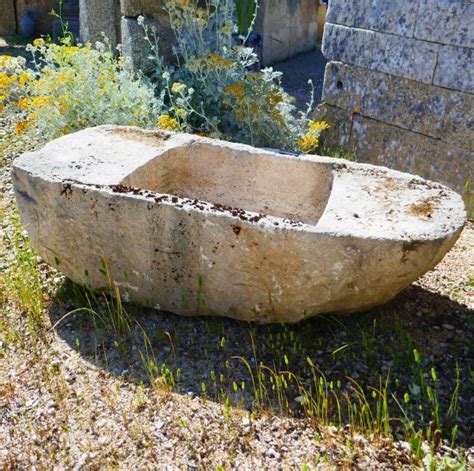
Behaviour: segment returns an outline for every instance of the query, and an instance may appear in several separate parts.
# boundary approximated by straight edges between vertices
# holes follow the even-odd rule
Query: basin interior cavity
[[[128,175],[121,183],[136,188],[178,196],[182,198],[196,199],[235,208],[311,224],[316,224],[325,210],[331,191],[333,179],[332,165],[263,152],[258,154],[252,153],[244,149],[227,148],[221,145],[204,142],[195,142],[190,145],[170,149]]]

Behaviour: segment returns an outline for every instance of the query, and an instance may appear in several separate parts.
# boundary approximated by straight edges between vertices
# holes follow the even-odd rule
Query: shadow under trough
[[[189,318],[118,303],[101,295],[94,295],[66,280],[50,310],[50,317],[58,335],[86,360],[116,376],[135,383],[165,387],[178,393],[198,395],[214,401],[254,411],[266,409],[274,413],[313,419],[319,423],[341,425],[350,422],[353,426],[368,429],[370,420],[377,424],[376,410],[384,399],[388,403],[390,427],[400,439],[411,421],[415,430],[442,429],[444,437],[466,446],[474,443],[474,383],[473,379],[474,327],[472,311],[448,298],[412,285],[386,306],[366,312],[347,316],[328,315],[316,317],[298,324],[257,326],[223,318]],[[371,409],[370,414],[363,411],[365,403]]]

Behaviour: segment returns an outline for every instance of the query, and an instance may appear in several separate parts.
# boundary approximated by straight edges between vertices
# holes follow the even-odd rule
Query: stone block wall
[[[147,72],[152,66],[148,59],[149,51],[143,37],[143,31],[136,20],[140,16],[144,16],[150,25],[155,27],[158,33],[163,54],[167,57],[171,57],[174,38],[167,13],[162,10],[167,0],[81,0],[81,37],[84,42],[100,40],[102,30],[114,45],[122,42],[124,55],[133,69]],[[264,65],[269,65],[315,48],[321,26],[317,16],[324,18],[325,7],[320,5],[320,0],[259,0],[259,11],[254,29],[262,35],[262,61]]]
[[[175,36],[170,24],[168,13],[163,9],[168,0],[121,0],[121,42],[123,46],[123,53],[128,67],[134,70],[140,70],[146,73],[153,71],[153,62],[149,59],[150,51],[149,47],[144,38],[144,32],[143,27],[138,24],[138,17],[143,15],[146,19],[146,23],[150,28],[155,30],[159,39],[160,52],[169,59],[172,59],[173,53],[172,49],[175,41]]]
[[[8,35],[16,33],[16,28],[15,7],[14,0],[0,0],[0,35]]]
[[[325,4],[320,1],[319,3],[317,17],[318,26],[318,30],[317,37],[318,41],[322,39],[327,15],[327,8],[326,4]]]
[[[323,93],[323,103],[317,110],[318,119],[327,119],[332,125],[325,142],[329,147],[343,147],[346,151],[355,153],[358,160],[387,166],[413,173],[448,185],[465,196],[472,217],[473,213],[470,185],[474,185],[474,1],[446,0],[331,0],[323,42],[323,52],[329,60],[326,70]]]
[[[57,0],[0,0],[0,35],[13,35],[18,33],[18,25],[22,16],[26,10],[33,13],[35,17],[35,35],[39,36],[43,34],[51,34],[54,19],[50,14],[51,10],[56,6]]]
[[[172,48],[175,38],[169,22],[169,15],[163,10],[167,0],[80,0],[80,34],[82,42],[94,42],[103,38],[102,33],[106,35],[113,47],[121,44],[126,64],[130,69],[147,73],[152,71],[153,63],[149,58],[150,54],[150,48],[144,38],[144,30],[138,23],[138,17],[143,15],[148,26],[156,30],[162,54],[170,60],[173,55]]]
[[[260,0],[258,13],[255,26],[255,30],[261,34],[263,39],[262,50],[262,59],[263,65],[268,65],[285,60],[298,54],[314,49],[318,38],[318,10],[320,6],[319,0]]]
[[[39,36],[43,34],[52,34],[53,23],[55,19],[50,13],[53,8],[57,8],[57,0],[15,0],[16,8],[16,20],[18,25],[22,16],[25,11],[32,11],[36,19],[35,32],[35,36]]]
[[[113,47],[120,43],[121,38],[120,27],[120,0],[80,0],[80,37],[83,42],[89,42],[93,43],[97,41],[103,41],[103,33],[107,37]]]

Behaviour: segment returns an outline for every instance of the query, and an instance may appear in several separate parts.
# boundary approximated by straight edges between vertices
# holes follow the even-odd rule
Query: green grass
[[[28,313],[28,319],[31,331],[41,330],[44,317],[44,306],[45,298],[40,275],[38,268],[38,260],[36,255],[31,248],[28,236],[23,231],[20,225],[18,217],[15,212],[13,223],[15,229],[12,235],[7,234],[4,238],[1,245],[1,249],[12,252],[14,255],[13,259],[8,270],[3,272],[1,276],[1,284],[4,288],[5,294],[18,305],[20,309]]]
[[[355,152],[351,152],[345,151],[341,149],[331,148],[333,147],[322,146],[324,147],[319,148],[317,152],[318,155],[325,156],[342,159],[350,161],[357,161],[357,156]]]
[[[235,345],[224,321],[220,319],[198,320],[206,336],[202,338],[201,362],[210,359],[207,367],[201,366],[191,381],[195,391],[204,397],[224,404],[226,413],[231,414],[231,407],[243,407],[255,414],[265,412],[308,419],[316,426],[332,425],[368,434],[405,440],[412,444],[417,456],[423,455],[421,444],[426,440],[435,448],[442,437],[455,445],[459,426],[459,393],[461,385],[461,369],[457,366],[449,372],[452,382],[450,396],[441,400],[438,393],[439,381],[437,369],[419,351],[411,335],[396,318],[390,323],[378,323],[384,313],[372,313],[361,317],[357,323],[347,319],[329,316],[296,326],[284,325],[259,327],[230,322],[230,329],[248,335],[247,346]],[[193,321],[186,319],[176,323],[174,331],[152,331],[141,318],[126,313],[118,297],[118,301],[108,301],[88,309],[100,313],[101,329],[96,335],[104,337],[104,329],[110,333],[116,345],[129,350],[135,347],[142,363],[142,373],[138,372],[135,381],[146,381],[149,385],[177,392],[185,392],[190,386],[189,374],[180,364],[180,356],[186,353],[186,346],[180,344],[180,337],[187,337],[186,330]],[[318,365],[318,352],[329,333],[344,330],[348,337],[341,345],[325,355],[330,355],[334,363],[348,365],[339,371],[324,371]],[[374,371],[361,379],[352,378],[351,369],[361,357]],[[131,330],[126,342],[120,343],[124,334],[115,327],[120,316],[127,316],[121,323]],[[393,366],[382,372],[377,370],[382,357],[391,359]],[[322,336],[314,336],[314,327],[320,329]],[[161,316],[155,312],[148,312],[145,316]],[[111,313],[112,304],[118,310]],[[325,368],[332,365],[325,360]],[[165,347],[168,354],[162,355]]]
[[[13,261],[2,276],[7,298],[25,312],[31,334],[43,339],[48,331],[63,334],[65,322],[77,338],[72,346],[87,357],[87,344],[93,336],[99,346],[94,353],[95,362],[107,370],[111,363],[119,361],[125,371],[138,362],[128,378],[144,386],[183,393],[190,389],[204,398],[222,403],[224,416],[230,417],[234,406],[247,409],[250,415],[269,413],[309,420],[316,427],[329,425],[391,439],[403,439],[411,444],[414,455],[421,460],[426,454],[421,445],[426,441],[434,450],[444,438],[454,447],[457,443],[460,424],[460,391],[467,395],[472,381],[457,363],[439,371],[419,339],[415,339],[398,314],[391,311],[388,316],[381,310],[349,317],[323,316],[295,325],[256,326],[216,318],[188,319],[143,310],[133,306],[125,306],[104,261],[100,268],[114,297],[92,293],[83,287],[67,282],[56,296],[55,305],[57,309],[65,304],[73,307],[56,318],[51,312],[42,282],[37,258],[15,217],[15,232],[4,239],[4,248],[14,254]],[[0,336],[15,339],[15,330],[2,318]],[[440,379],[451,383],[449,397],[440,397]],[[44,375],[61,392],[59,380],[46,368]],[[184,361],[186,355],[193,355],[194,364]],[[359,371],[358,364],[366,365],[367,371]]]

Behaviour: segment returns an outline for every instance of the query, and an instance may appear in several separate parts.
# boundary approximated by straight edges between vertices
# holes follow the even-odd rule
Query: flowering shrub
[[[319,139],[322,132],[330,127],[329,124],[323,121],[316,122],[310,120],[307,133],[303,136],[302,136],[298,142],[298,147],[302,152],[311,154],[315,152],[319,146]]]
[[[36,39],[33,44],[28,46],[34,57],[34,70],[27,68],[24,59],[0,56],[0,110],[7,113],[15,123],[15,133],[23,138],[33,138],[42,142],[83,128],[107,123],[151,127],[156,126],[156,118],[161,112],[161,102],[155,97],[154,88],[141,79],[136,79],[121,67],[121,61],[117,60],[106,45],[98,43],[94,49],[90,46],[73,46],[67,41],[61,45],[48,44],[42,39]]]
[[[162,92],[161,98],[168,108],[165,119],[159,119],[159,125],[168,129],[178,129],[245,143],[260,147],[275,147],[313,153],[318,146],[320,134],[329,126],[325,123],[314,123],[308,118],[313,104],[311,99],[306,112],[298,112],[291,97],[281,87],[281,73],[269,68],[256,72],[251,70],[258,60],[252,49],[236,44],[235,35],[237,28],[234,23],[235,13],[235,0],[207,0],[204,4],[195,0],[170,0],[166,6],[177,41],[175,50],[177,65],[171,66],[167,65],[160,54],[158,37],[145,24],[144,19],[140,18],[147,39],[152,48],[156,66],[153,78]]]
[[[39,143],[86,127],[104,124],[134,125],[146,128],[158,127],[163,129],[190,132],[249,144],[259,147],[275,147],[310,153],[315,152],[319,144],[319,136],[329,126],[325,123],[312,122],[309,118],[312,106],[312,98],[305,113],[299,112],[281,85],[281,74],[270,68],[254,71],[257,58],[252,49],[244,46],[245,37],[236,42],[235,0],[169,0],[167,7],[177,42],[175,50],[177,62],[174,66],[167,64],[161,55],[157,36],[145,26],[145,22],[141,19],[146,38],[152,46],[156,69],[150,80],[140,75],[136,76],[123,68],[121,58],[116,58],[108,44],[74,46],[67,37],[60,45],[47,43],[42,39],[37,39],[28,47],[33,57],[33,69],[27,67],[25,60],[0,55],[0,111],[7,114],[14,125],[15,135]]]

